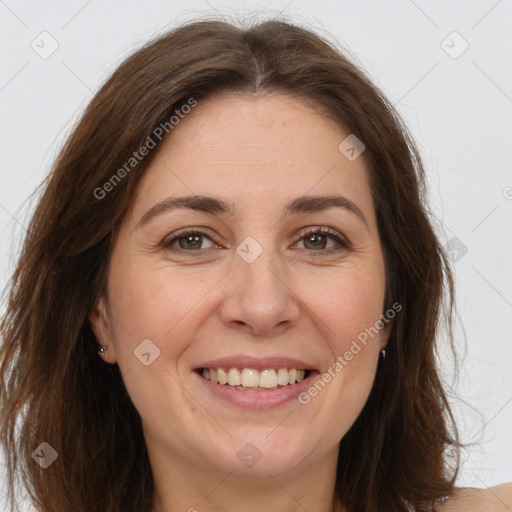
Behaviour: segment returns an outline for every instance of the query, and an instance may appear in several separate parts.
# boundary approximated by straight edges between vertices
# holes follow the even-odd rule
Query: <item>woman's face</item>
[[[344,146],[344,153],[337,147],[349,134],[302,100],[283,94],[250,99],[223,93],[202,101],[172,129],[143,177],[131,207],[122,224],[112,254],[108,277],[108,298],[99,300],[90,318],[98,341],[108,346],[103,360],[119,365],[128,392],[143,421],[145,439],[151,458],[193,466],[198,470],[263,475],[269,470],[274,475],[337,457],[338,444],[365,405],[374,379],[379,352],[387,342],[388,328],[362,342],[364,332],[378,324],[384,307],[385,269],[365,162]],[[171,201],[187,197],[172,207]]]

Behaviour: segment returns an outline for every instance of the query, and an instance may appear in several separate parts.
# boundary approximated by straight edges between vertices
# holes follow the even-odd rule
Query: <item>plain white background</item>
[[[27,198],[45,176],[74,122],[102,83],[127,55],[153,36],[197,16],[237,18],[282,16],[310,27],[346,48],[397,108],[420,146],[429,180],[429,200],[440,238],[451,250],[457,282],[458,321],[456,335],[461,362],[459,380],[453,382],[453,364],[446,349],[441,347],[443,373],[458,395],[453,398],[463,442],[477,443],[467,451],[458,486],[485,487],[512,480],[512,320],[512,57],[512,4],[511,0],[435,1],[418,0],[372,1],[297,0],[269,1],[189,0],[186,6],[176,0],[120,1],[56,1],[0,0],[0,117],[1,164],[0,183],[0,287],[6,286],[33,202],[27,204]]]

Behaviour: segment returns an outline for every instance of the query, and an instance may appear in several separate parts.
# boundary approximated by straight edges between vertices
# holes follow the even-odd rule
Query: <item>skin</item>
[[[458,488],[452,498],[439,508],[439,512],[508,512],[512,511],[512,483],[506,483],[495,486],[486,489],[468,488]]]
[[[271,508],[285,512],[346,510],[333,499],[338,444],[358,416],[372,387],[380,350],[387,344],[391,322],[367,343],[321,392],[305,405],[294,400],[269,410],[246,410],[212,395],[192,370],[207,360],[234,355],[293,357],[324,373],[364,329],[374,325],[384,311],[385,269],[365,162],[362,157],[350,162],[337,148],[349,133],[325,117],[314,105],[289,95],[275,95],[252,98],[221,93],[200,102],[164,140],[140,184],[130,210],[123,221],[113,249],[108,276],[107,297],[100,297],[89,319],[99,344],[108,346],[103,357],[106,363],[118,364],[128,392],[141,417],[155,483],[154,510],[160,512],[182,510],[259,512]],[[167,198],[196,194],[214,196],[234,203],[235,215],[221,215],[182,209],[165,212],[140,227],[141,218],[155,204]],[[367,222],[345,208],[336,207],[320,212],[282,216],[285,203],[300,196],[340,194],[358,205]],[[307,227],[329,227],[350,241],[350,248],[344,248],[328,236],[320,236],[318,249],[302,231]],[[248,235],[262,247],[262,254],[250,264],[235,251]],[[141,363],[133,351],[148,338],[161,353],[148,367]],[[173,241],[174,251],[162,247],[180,228],[207,228],[207,234],[191,241],[183,237]],[[248,441],[256,446],[262,458],[251,468],[242,464],[236,454]]]

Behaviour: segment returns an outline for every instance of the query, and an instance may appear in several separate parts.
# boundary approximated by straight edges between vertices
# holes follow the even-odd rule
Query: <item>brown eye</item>
[[[302,240],[304,240],[304,244],[306,248],[320,249],[324,249],[326,246],[327,241],[327,237],[323,234],[316,233],[316,234],[309,235]],[[307,244],[311,244],[310,248]]]
[[[301,240],[304,248],[310,250],[310,252],[329,252],[349,249],[350,245],[346,239],[338,233],[328,228],[319,227],[310,229],[301,233]],[[328,247],[329,240],[334,242],[334,246]]]
[[[178,244],[181,249],[201,249],[201,243],[202,235],[188,235],[184,237],[177,238]]]
[[[214,244],[210,236],[204,232],[197,229],[189,229],[187,230],[183,230],[173,234],[174,235],[167,239],[162,243],[162,248],[166,250],[178,252],[200,252],[212,248]],[[210,245],[205,247],[204,245],[208,240]]]

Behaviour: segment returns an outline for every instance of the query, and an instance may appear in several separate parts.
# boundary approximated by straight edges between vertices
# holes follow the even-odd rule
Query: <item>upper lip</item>
[[[247,355],[240,355],[238,356],[233,356],[220,358],[204,362],[196,366],[195,370],[206,368],[249,368],[258,370],[283,368],[311,370],[315,369],[311,365],[299,360],[291,358],[278,356],[272,357],[259,358]]]

